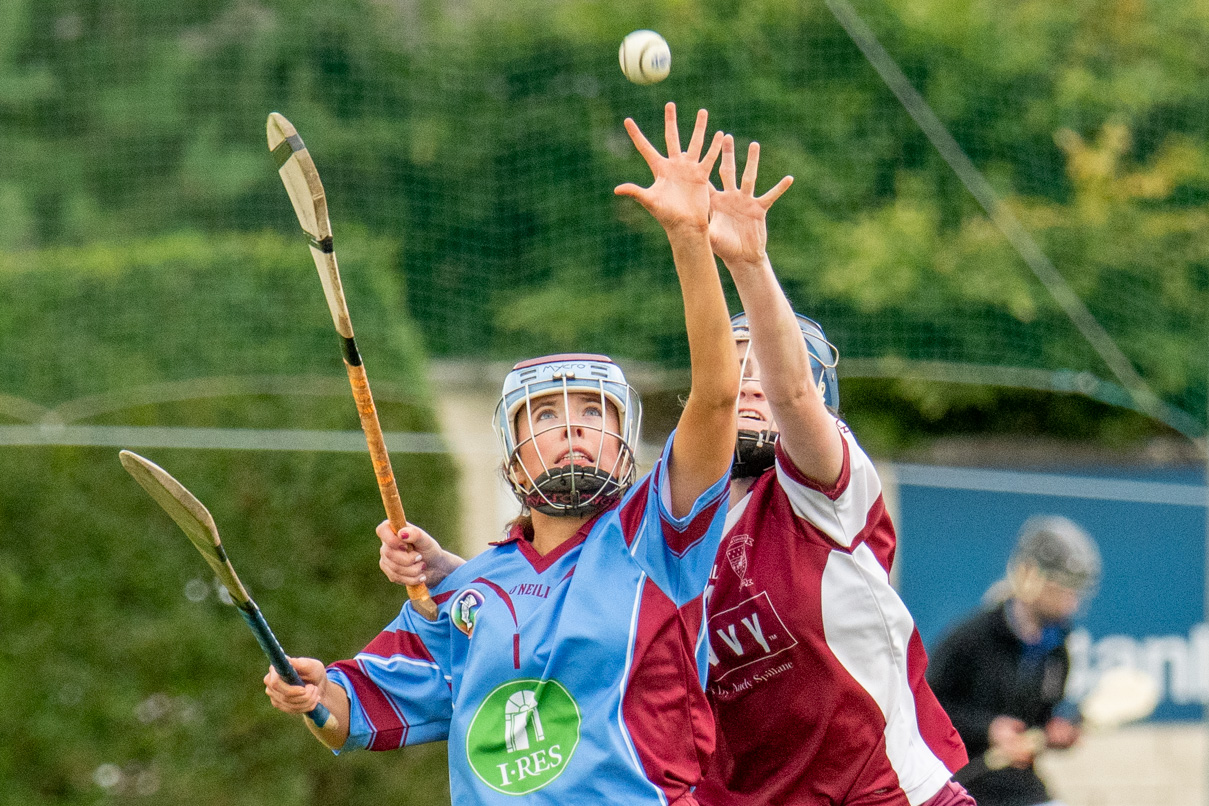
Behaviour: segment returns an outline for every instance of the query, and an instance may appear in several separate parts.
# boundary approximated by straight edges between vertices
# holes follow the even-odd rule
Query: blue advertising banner
[[[1148,670],[1162,683],[1162,699],[1153,720],[1201,720],[1203,703],[1209,703],[1209,630],[1204,623],[1206,525],[1203,469],[1131,472],[1082,468],[1076,471],[1039,473],[897,464],[892,466],[897,481],[899,549],[896,566],[900,593],[914,617],[926,647],[934,647],[947,628],[979,605],[988,588],[1002,577],[1020,526],[1033,514],[1063,514],[1086,529],[1099,543],[1104,568],[1099,590],[1077,616],[1068,646],[1073,660],[1067,695],[1075,700],[1088,691],[1100,671],[1120,664]]]

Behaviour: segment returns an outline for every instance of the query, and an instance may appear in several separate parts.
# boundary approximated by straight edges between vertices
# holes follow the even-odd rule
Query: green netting
[[[262,122],[270,109],[287,114],[308,142],[328,189],[337,239],[357,225],[402,244],[392,261],[409,286],[407,305],[431,350],[444,355],[506,358],[575,346],[683,366],[682,323],[666,243],[643,211],[610,193],[617,183],[647,177],[620,125],[627,114],[656,136],[662,101],[710,108],[714,125],[763,143],[765,186],[785,172],[798,180],[773,213],[770,252],[797,306],[821,319],[844,355],[847,374],[918,376],[1072,389],[1139,407],[1121,386],[1148,386],[1167,406],[1150,412],[1192,434],[1205,419],[1205,291],[1209,251],[1209,99],[1206,15],[1195,2],[998,3],[861,0],[850,11],[872,33],[982,181],[1139,373],[1140,382],[1115,370],[1038,280],[1026,256],[967,190],[962,178],[835,17],[847,4],[773,1],[695,5],[625,2],[434,3],[229,1],[186,4],[11,0],[0,43],[3,170],[0,176],[1,245],[16,251],[189,231],[291,231],[294,222],[265,150]],[[635,27],[658,28],[673,46],[673,75],[653,88],[624,82],[614,56],[621,37]],[[240,359],[254,347],[232,344]]]
[[[5,360],[0,363],[0,389],[45,407],[122,390],[166,385],[234,376],[336,376],[342,371],[340,342],[327,311],[320,281],[300,239],[263,231],[249,234],[210,235],[185,233],[0,255],[0,287],[4,298],[12,301],[0,319],[0,341],[5,344]],[[376,378],[395,384],[421,364],[420,346],[401,313],[404,298],[400,279],[394,271],[396,246],[388,241],[354,237],[345,239],[342,250],[357,269],[346,290],[350,306],[367,322],[363,340]],[[416,399],[423,400],[424,386],[415,387]],[[298,394],[310,391],[300,383]]]
[[[301,729],[268,708],[257,682],[267,662],[234,610],[219,602],[211,574],[187,540],[119,466],[117,447],[135,447],[177,475],[210,507],[240,572],[291,652],[333,659],[352,654],[395,615],[403,594],[379,574],[374,527],[384,515],[341,363],[340,348],[316,275],[299,237],[258,230],[247,234],[183,232],[22,251],[0,256],[0,338],[6,359],[0,363],[0,441],[105,444],[112,448],[4,447],[0,455],[0,683],[10,694],[10,719],[22,726],[0,755],[0,803],[95,803],[98,797],[198,804],[382,802],[420,781],[440,794],[447,788],[442,746],[414,752],[386,769],[369,758],[339,764]],[[402,312],[402,285],[394,270],[395,242],[353,232],[343,250],[356,269],[347,294],[367,325],[359,340],[369,356],[384,425],[397,432],[435,431],[419,345]],[[453,463],[449,456],[402,452],[392,459],[411,516],[457,546]],[[275,450],[306,445],[298,434],[331,433],[348,436],[339,454]],[[176,449],[186,428],[201,451]],[[148,431],[156,435],[160,446],[145,450]]]
[[[260,682],[269,664],[236,610],[220,600],[212,572],[180,530],[121,468],[115,448],[13,447],[0,450],[0,681],[7,694],[6,714],[12,728],[0,742],[0,803],[10,806],[55,806],[120,803],[250,806],[449,802],[443,744],[384,756],[369,753],[337,758],[315,741],[300,723],[270,708]],[[233,563],[288,653],[332,659],[351,656],[395,616],[404,596],[377,568],[378,542],[372,532],[382,513],[367,456],[350,454],[160,449],[146,453],[187,485],[211,509]],[[456,479],[447,457],[401,455],[394,461],[412,516],[438,534],[453,534],[456,506],[449,496]]]
[[[405,595],[380,574],[375,529],[383,510],[318,278],[299,238],[261,230],[245,234],[184,232],[28,250],[0,256],[0,343],[5,347],[0,376],[0,677],[14,729],[0,745],[0,804],[84,804],[110,800],[189,804],[414,803],[449,797],[442,745],[414,751],[386,766],[369,757],[338,761],[301,727],[271,710],[258,683],[268,664],[234,608],[221,603],[212,574],[182,533],[120,467],[117,447],[134,447],[176,475],[211,509],[232,559],[289,652],[331,659],[352,655],[396,615]],[[394,432],[435,431],[419,342],[402,314],[403,288],[394,269],[395,242],[353,232],[343,251],[357,268],[348,299],[367,322],[360,339],[371,363],[382,422]],[[398,452],[391,459],[411,517],[456,547],[456,474],[446,453]],[[310,434],[347,437],[321,452],[296,450],[317,441]],[[409,786],[426,790],[408,802]]]

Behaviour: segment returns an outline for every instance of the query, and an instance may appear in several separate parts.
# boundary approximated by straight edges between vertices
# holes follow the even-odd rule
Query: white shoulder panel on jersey
[[[728,510],[724,523],[723,530],[724,535],[729,534],[731,530],[735,526],[746,510],[752,499],[752,495],[750,489],[735,505]]]
[[[811,523],[839,545],[850,548],[866,525],[870,509],[875,505],[882,491],[880,480],[872,462],[856,441],[848,427],[837,420],[837,425],[846,444],[849,461],[849,476],[847,484],[834,500],[822,493],[798,482],[782,465],[778,456],[776,468],[779,483],[785,491],[796,514]]]
[[[912,617],[889,583],[888,576],[871,549],[863,543],[850,553],[832,550],[823,573],[821,592],[823,626],[827,645],[835,657],[877,704],[886,720],[885,735],[887,757],[911,806],[916,806],[934,795],[949,780],[950,772],[928,746],[919,729],[914,695],[910,686],[908,667],[908,648],[914,629]]]

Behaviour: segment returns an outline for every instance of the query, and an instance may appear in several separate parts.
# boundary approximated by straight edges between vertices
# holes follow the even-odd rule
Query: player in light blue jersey
[[[693,383],[677,426],[650,474],[636,480],[633,450],[638,438],[641,406],[618,366],[602,355],[568,354],[520,362],[506,378],[496,418],[510,481],[528,512],[505,539],[454,571],[438,589],[439,618],[429,623],[406,604],[397,618],[355,658],[326,666],[314,659],[292,660],[306,686],[290,687],[271,669],[264,683],[275,708],[301,714],[322,701],[339,721],[336,730],[311,728],[333,750],[390,749],[448,738],[452,800],[461,804],[567,803],[670,804],[689,806],[713,746],[713,720],[703,690],[707,668],[702,597],[722,532],[734,440],[739,379],[724,296],[709,241],[710,173],[722,145],[720,132],[705,150],[706,111],[700,110],[687,151],[681,149],[674,105],[664,111],[668,157],[661,156],[628,118],[625,127],[655,176],[650,188],[621,184],[615,192],[638,200],[666,230],[682,288]],[[409,537],[426,538],[413,526]]]

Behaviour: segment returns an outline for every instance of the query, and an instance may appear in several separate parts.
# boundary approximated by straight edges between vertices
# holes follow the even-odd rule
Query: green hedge
[[[23,396],[44,405],[141,385],[215,376],[308,375],[343,376],[339,345],[315,268],[301,236],[290,238],[271,232],[213,235],[187,232],[153,238],[0,254],[0,297],[13,302],[0,308],[0,340],[6,357],[0,365],[0,392]],[[396,272],[397,242],[356,232],[336,243],[352,320],[373,381],[404,382],[422,398],[424,387],[421,372],[422,348],[405,317],[404,290]]]
[[[108,802],[223,804],[433,803],[448,799],[443,745],[336,758],[314,740],[302,724],[271,709],[260,682],[268,664],[236,611],[218,600],[210,571],[176,526],[121,468],[115,448],[7,447],[0,449],[0,683],[6,697],[6,751],[0,754],[0,804],[82,804]],[[315,273],[302,243],[266,234],[220,238],[180,235],[146,242],[30,253],[0,260],[0,286],[6,299],[24,300],[0,311],[1,393],[50,406],[148,384],[244,372],[342,377],[339,351]],[[380,575],[374,526],[384,517],[368,455],[140,448],[185,483],[211,510],[238,571],[288,651],[333,660],[354,654],[394,617],[406,594]],[[413,391],[379,408],[387,430],[433,430],[433,416],[424,391],[423,350],[400,315],[402,294],[387,269],[394,258],[390,243],[354,238],[345,253],[350,302],[372,376]],[[113,407],[83,423],[356,429],[356,411],[349,395],[309,397],[261,393]],[[440,536],[456,534],[455,471],[447,454],[392,456],[409,516]]]

